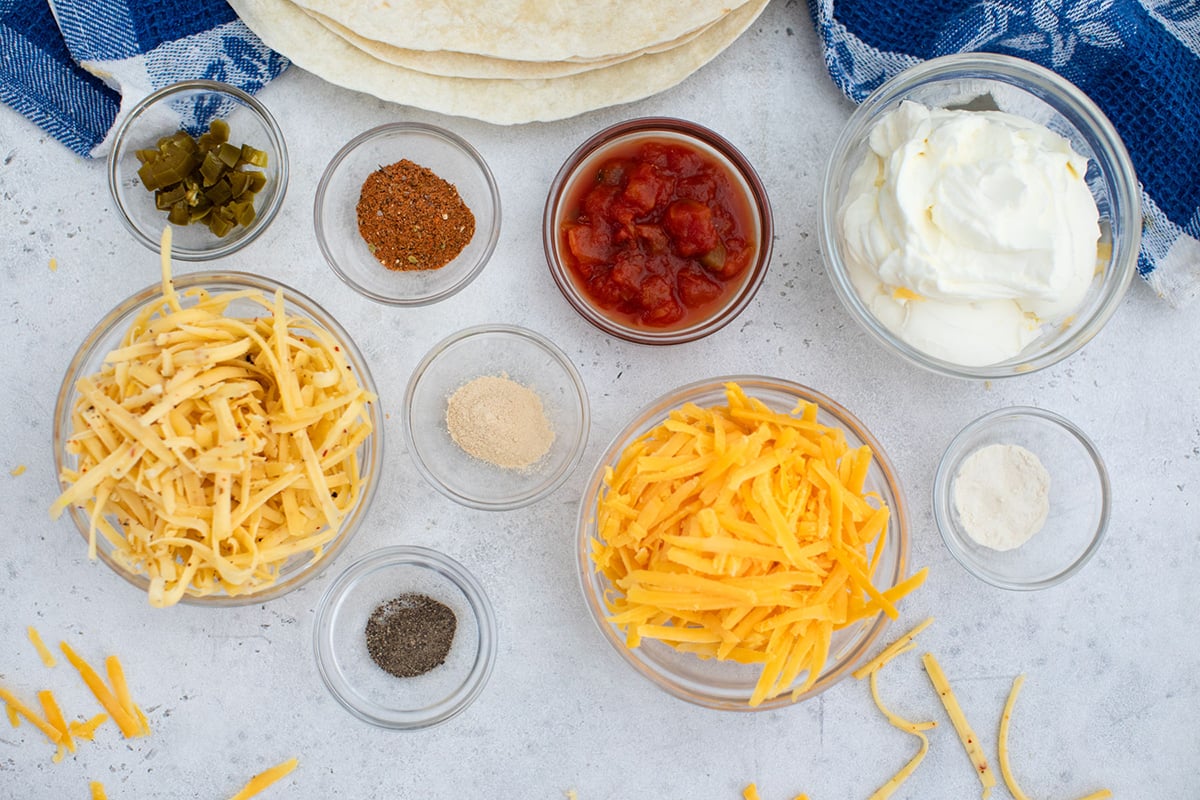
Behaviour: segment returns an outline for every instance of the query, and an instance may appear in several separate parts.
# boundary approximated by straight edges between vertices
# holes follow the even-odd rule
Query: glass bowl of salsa
[[[640,118],[613,125],[588,138],[565,162],[550,187],[543,219],[543,241],[550,272],[565,298],[586,321],[608,334],[635,343],[659,345],[692,341],[713,333],[734,319],[751,301],[769,265],[773,236],[773,218],[766,190],[749,161],[726,139],[697,123],[671,118]]]

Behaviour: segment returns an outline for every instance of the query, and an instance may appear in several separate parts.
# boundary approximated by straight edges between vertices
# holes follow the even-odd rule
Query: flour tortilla
[[[266,45],[290,58],[295,64],[335,84],[386,100],[446,114],[469,117],[497,124],[514,124],[561,119],[599,108],[640,99],[674,86],[721,52],[755,21],[769,0],[750,0],[689,43],[662,53],[647,54],[622,63],[556,79],[522,80],[450,78],[430,75],[383,62],[346,43],[288,0],[230,0],[230,5]]]
[[[365,38],[413,50],[450,51],[523,61],[561,61],[577,58],[603,58],[635,52],[675,39],[716,21],[742,5],[746,0],[690,0],[674,3],[651,0],[296,0],[301,7],[321,14]]]
[[[346,42],[379,60],[398,66],[432,75],[452,77],[495,79],[546,79],[563,77],[628,61],[645,54],[663,52],[688,43],[710,28],[711,24],[686,34],[678,39],[626,54],[596,59],[579,59],[564,61],[534,61],[502,59],[476,54],[451,51],[433,51],[402,48],[362,36],[318,12],[305,10],[307,14]]]

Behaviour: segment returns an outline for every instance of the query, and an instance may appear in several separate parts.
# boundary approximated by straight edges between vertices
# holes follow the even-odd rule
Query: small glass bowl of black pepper
[[[319,247],[330,267],[341,280],[371,300],[390,305],[419,306],[441,301],[466,287],[483,269],[497,245],[501,220],[500,194],[485,159],[470,143],[448,130],[421,122],[382,124],[355,137],[335,154],[318,183],[314,206],[314,224]]]
[[[314,628],[314,642],[318,669],[326,686],[339,703],[358,718],[380,727],[401,730],[419,729],[443,723],[465,710],[481,693],[491,673],[496,652],[496,622],[490,602],[478,581],[460,563],[432,549],[414,546],[393,546],[371,552],[351,564],[328,588],[317,606]]]
[[[498,511],[519,508],[541,500],[562,485],[581,461],[591,421],[586,387],[570,358],[543,335],[517,326],[494,324],[466,328],[437,343],[414,369],[406,391],[403,416],[404,439],[419,471],[440,493],[468,507]]]

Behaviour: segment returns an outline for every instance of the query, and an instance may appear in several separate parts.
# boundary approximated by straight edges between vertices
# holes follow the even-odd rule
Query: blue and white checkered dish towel
[[[807,0],[823,42],[826,64],[837,85],[857,103],[883,82],[921,60],[960,51],[986,51],[1016,56],[1049,67],[1076,85],[1102,108],[1123,138],[1142,186],[1143,236],[1138,269],[1160,295],[1177,306],[1200,296],[1200,0],[850,0]]]
[[[156,89],[181,80],[203,78],[227,82],[254,93],[288,66],[288,60],[264,46],[223,0],[49,0],[0,0],[0,98],[82,156],[102,156],[110,149],[107,139],[121,113]]]

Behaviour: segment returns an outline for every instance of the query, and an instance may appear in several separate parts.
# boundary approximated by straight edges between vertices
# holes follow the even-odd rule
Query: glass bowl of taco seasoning
[[[581,461],[590,423],[590,410],[585,385],[572,361],[547,338],[526,328],[496,324],[467,328],[437,343],[416,367],[407,386],[402,424],[408,448],[419,471],[439,492],[464,505],[484,510],[510,510],[539,501],[561,486]]]
[[[1097,552],[1108,528],[1111,505],[1110,481],[1103,459],[1093,442],[1078,426],[1053,411],[1019,406],[997,409],[968,424],[949,444],[936,471],[933,489],[934,519],[948,550],[971,574],[996,587],[1012,590],[1034,590],[1052,587],[1077,573]]]
[[[327,166],[319,182],[314,203],[314,224],[320,250],[333,271],[347,284],[375,302],[403,306],[419,306],[438,302],[464,289],[483,269],[497,245],[501,219],[500,196],[490,168],[475,147],[453,132],[422,122],[384,124],[360,134],[340,149]]]
[[[227,256],[250,244],[266,230],[282,205],[288,184],[289,160],[282,131],[268,109],[256,98],[234,86],[210,80],[189,80],[165,86],[137,103],[117,128],[108,162],[108,184],[122,223],[139,242],[157,253],[164,226],[172,225],[172,258],[178,261],[207,261]]]
[[[485,590],[466,568],[452,558],[431,549],[415,546],[394,546],[373,551],[354,562],[329,585],[317,607],[314,628],[314,645],[319,673],[334,698],[351,713],[370,724],[393,729],[418,729],[445,722],[463,711],[481,693],[490,675],[496,652],[496,621]]]
[[[713,131],[690,121],[668,118],[640,118],[616,124],[589,137],[564,163],[550,187],[543,215],[543,245],[552,278],[570,305],[587,321],[609,335],[641,344],[666,345],[692,341],[714,333],[738,316],[752,300],[769,266],[773,237],[773,215],[764,185],[748,160],[732,143]]]

